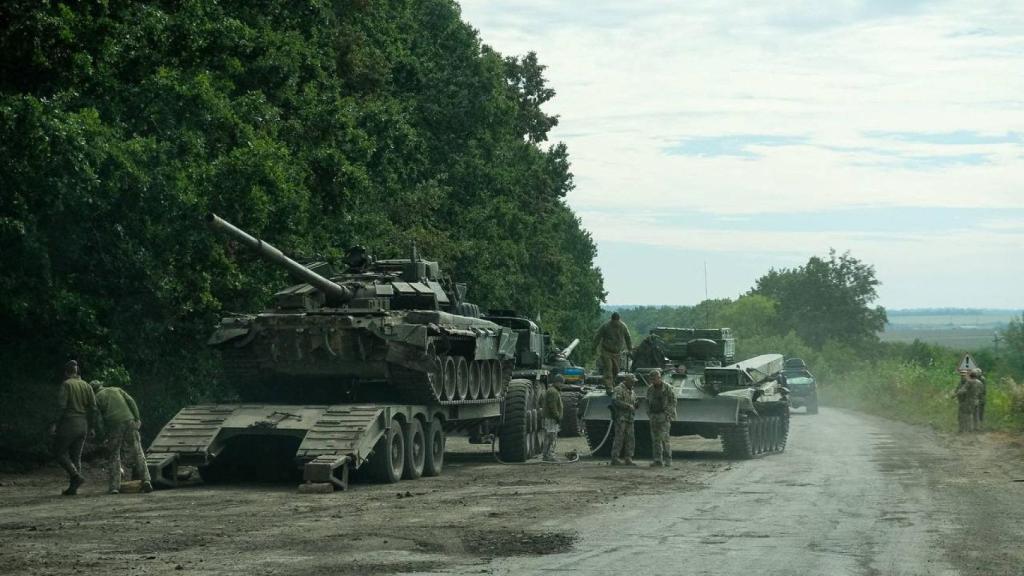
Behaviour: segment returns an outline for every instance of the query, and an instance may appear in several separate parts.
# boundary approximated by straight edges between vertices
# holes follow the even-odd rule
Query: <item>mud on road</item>
[[[570,549],[578,536],[573,528],[550,528],[551,519],[583,516],[615,504],[619,496],[695,491],[713,472],[731,465],[718,454],[718,442],[677,440],[678,464],[672,469],[611,468],[603,460],[583,459],[577,463],[504,465],[495,462],[488,446],[475,446],[453,437],[442,476],[390,484],[351,484],[349,491],[330,494],[298,494],[294,484],[198,485],[148,494],[106,495],[103,468],[87,467],[88,482],[77,497],[60,497],[65,481],[59,469],[49,468],[29,474],[0,474],[0,574],[42,575],[78,573],[109,574],[384,574],[446,570],[499,557],[551,554]],[[583,439],[560,439],[559,452],[586,449]]]

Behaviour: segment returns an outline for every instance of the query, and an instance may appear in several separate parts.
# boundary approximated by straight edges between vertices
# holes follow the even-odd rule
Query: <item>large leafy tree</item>
[[[404,255],[412,239],[424,255],[442,261],[484,307],[511,307],[538,317],[560,338],[593,332],[603,292],[592,239],[564,201],[573,184],[565,145],[544,143],[557,120],[541,108],[554,95],[534,54],[507,58],[484,45],[451,0],[328,1],[241,0],[57,1],[13,0],[0,9],[0,305],[1,423],[3,444],[22,444],[21,432],[39,438],[47,402],[64,358],[78,356],[90,377],[109,367],[133,375],[150,430],[183,403],[221,394],[214,377],[217,360],[202,345],[213,323],[225,312],[259,309],[286,277],[248,254],[227,254],[226,243],[203,229],[200,216],[212,210],[295,255],[334,258],[349,244],[363,243],[379,256]]]
[[[877,298],[876,288],[880,283],[875,276],[874,268],[845,253],[838,255],[832,250],[827,258],[812,256],[805,265],[790,269],[773,269],[759,279],[750,293],[767,297],[777,302],[775,313],[778,324],[776,332],[785,333],[791,330],[811,346],[820,347],[830,340],[850,344],[858,344],[876,341],[887,320],[884,308],[872,305]]]

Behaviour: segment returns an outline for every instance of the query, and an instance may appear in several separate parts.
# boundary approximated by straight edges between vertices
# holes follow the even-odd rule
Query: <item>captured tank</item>
[[[729,328],[704,329],[657,327],[633,351],[632,370],[637,377],[635,391],[641,402],[635,414],[636,456],[643,458],[651,455],[650,423],[646,409],[647,375],[655,368],[661,369],[665,383],[673,388],[676,398],[676,417],[669,429],[672,436],[695,435],[711,439],[720,438],[725,455],[731,458],[744,459],[785,450],[790,426],[788,392],[782,384],[783,355],[766,354],[735,362],[735,341]],[[589,393],[585,399],[584,423],[588,442],[599,455],[610,455],[610,440],[603,442],[611,427],[610,397],[602,391]]]
[[[280,250],[250,235],[211,213],[207,218],[209,226],[243,244],[267,260],[286,269],[298,283],[275,293],[273,308],[258,314],[241,314],[224,318],[209,342],[223,352],[227,378],[238,390],[244,400],[266,402],[383,402],[454,405],[492,402],[501,398],[510,377],[516,342],[515,332],[480,317],[479,307],[465,302],[465,284],[452,284],[443,276],[437,263],[419,258],[414,247],[409,259],[376,260],[360,246],[347,250],[344,273],[334,274],[324,262],[305,266],[285,256]]]
[[[272,307],[255,314],[238,314],[223,318],[208,342],[222,352],[225,379],[237,393],[240,403],[188,405],[163,427],[147,451],[147,463],[156,485],[176,486],[179,466],[195,467],[205,482],[254,477],[281,470],[289,478],[302,471],[303,489],[346,489],[350,472],[389,482],[441,474],[448,434],[465,434],[475,443],[498,437],[507,459],[521,461],[532,456],[527,440],[544,435],[542,429],[529,429],[537,414],[523,410],[533,401],[528,389],[510,383],[516,348],[517,332],[482,318],[478,307],[465,301],[466,287],[444,277],[437,263],[419,258],[414,247],[407,259],[376,260],[359,246],[346,251],[345,270],[337,274],[325,263],[303,265],[213,214],[206,216],[208,225],[289,272],[297,283],[275,293]]]

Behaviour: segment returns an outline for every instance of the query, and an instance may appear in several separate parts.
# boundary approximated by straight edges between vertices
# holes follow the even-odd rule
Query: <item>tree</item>
[[[878,333],[883,330],[887,319],[884,307],[871,305],[877,298],[876,288],[880,283],[875,276],[874,268],[853,257],[847,252],[837,256],[835,250],[830,250],[828,259],[812,256],[806,265],[792,269],[771,270],[757,281],[750,294],[765,296],[778,302],[776,332],[783,334],[791,330],[810,345],[820,348],[830,340],[853,345],[878,341]]]

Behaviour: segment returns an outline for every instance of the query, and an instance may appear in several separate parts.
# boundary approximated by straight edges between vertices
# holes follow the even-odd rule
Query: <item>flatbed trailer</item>
[[[330,484],[341,491],[347,488],[350,474],[366,466],[374,478],[387,482],[441,474],[447,435],[467,431],[478,441],[486,440],[501,421],[501,402],[493,400],[469,404],[445,405],[416,405],[367,403],[323,405],[259,404],[210,404],[190,406],[183,409],[161,430],[147,451],[147,464],[154,482],[164,488],[178,485],[178,467],[195,466],[205,481],[214,481],[229,471],[217,460],[237,441],[252,441],[267,444],[284,438],[297,447],[291,462],[302,472],[303,483]]]

